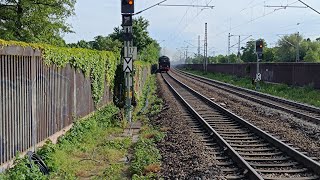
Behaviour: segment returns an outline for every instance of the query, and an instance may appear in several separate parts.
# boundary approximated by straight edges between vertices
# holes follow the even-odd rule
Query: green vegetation
[[[110,105],[98,111],[92,116],[86,119],[80,120],[75,123],[71,130],[67,132],[64,136],[60,137],[57,144],[53,144],[49,141],[39,150],[37,152],[44,160],[51,171],[49,176],[43,176],[36,168],[32,169],[27,167],[28,161],[24,159],[18,159],[15,167],[9,170],[3,175],[2,179],[24,179],[28,180],[35,179],[76,179],[80,178],[103,179],[123,179],[121,172],[125,172],[126,166],[125,161],[121,161],[125,156],[132,143],[131,138],[121,137],[123,130],[120,125],[120,122],[118,116],[118,109],[111,105]]]
[[[138,180],[143,179],[156,179],[158,173],[161,169],[161,156],[159,151],[156,147],[156,143],[160,142],[164,138],[165,134],[159,131],[157,127],[152,127],[149,125],[149,117],[159,113],[162,108],[162,100],[157,97],[156,92],[156,80],[154,75],[148,78],[146,85],[143,90],[143,94],[138,103],[137,109],[139,110],[143,109],[146,105],[144,100],[148,99],[148,104],[145,112],[140,113],[133,118],[138,119],[146,124],[141,130],[138,142],[134,146],[134,150],[133,159],[131,164],[130,169],[133,175],[132,179]]]
[[[161,171],[160,153],[156,147],[156,143],[163,139],[164,134],[149,124],[149,115],[154,115],[160,112],[162,106],[162,102],[156,95],[156,88],[155,75],[148,78],[143,90],[143,96],[139,101],[139,108],[144,108],[144,103],[147,97],[149,102],[145,112],[135,116],[135,120],[139,119],[145,123],[141,130],[138,141],[133,145],[131,137],[123,137],[123,130],[119,115],[119,109],[112,105],[108,105],[87,118],[76,121],[71,129],[64,135],[59,138],[57,144],[47,141],[45,145],[36,152],[41,156],[50,170],[50,175],[46,176],[42,175],[38,168],[29,168],[29,163],[26,157],[22,158],[17,157],[15,161],[15,167],[8,170],[3,174],[0,175],[0,179],[8,180],[13,179],[29,180],[36,179],[70,179],[70,180],[83,178],[98,179],[128,179],[131,173],[131,179],[152,179],[157,178],[157,172]],[[133,157],[130,165],[126,163],[126,157],[129,152],[133,152]]]
[[[160,47],[156,40],[152,39],[149,34],[148,29],[149,25],[149,21],[141,17],[133,19],[133,36],[134,38],[133,45],[137,47],[138,49],[139,60],[141,61],[148,62],[154,64],[156,63],[160,53]],[[123,32],[122,27],[115,27],[114,32],[106,36],[99,36],[95,37],[93,41],[86,41],[82,40],[75,43],[68,44],[69,47],[73,47],[93,49],[100,50],[107,50],[116,52],[120,52],[122,46],[122,42],[124,42],[123,36]]]
[[[30,165],[28,158],[26,157],[21,158],[19,154],[18,153],[14,162],[14,167],[10,169],[4,174],[0,174],[0,179],[3,180],[13,180],[17,179],[26,180],[31,180],[35,179],[40,180],[45,180],[46,178],[47,177],[43,176],[38,167],[33,164],[32,164],[31,168],[29,167]]]
[[[66,19],[74,14],[74,7],[77,0],[2,0],[0,3],[0,37],[1,39],[22,41],[27,42],[47,43],[54,45],[66,45],[62,37],[63,34],[72,32],[70,25],[66,24]]]
[[[299,43],[300,62],[320,62],[320,37],[313,41],[308,38],[304,38],[303,35],[296,33],[297,34],[286,35],[279,39],[275,47],[268,47],[268,43],[263,39],[264,43],[264,51],[263,62],[296,62],[297,46]],[[256,62],[255,46],[256,40],[252,39],[247,42],[245,46],[241,48],[240,61],[236,54],[232,54],[228,56],[223,55],[213,56],[208,57],[208,63],[235,63],[252,62]],[[188,58],[186,63],[199,64],[203,63],[203,56],[196,55],[192,58]]]
[[[144,128],[147,129],[141,132],[138,142],[134,145],[134,149],[133,160],[132,160],[130,169],[133,174],[134,174],[133,177],[139,179],[138,177],[143,178],[140,176],[147,176],[148,178],[155,177],[156,177],[156,173],[160,171],[161,167],[160,163],[161,157],[159,150],[156,148],[156,144],[155,143],[159,142],[164,136],[163,134],[158,131],[148,128]]]
[[[261,88],[261,92],[269,94],[287,99],[308,104],[315,106],[320,107],[320,91],[316,90],[311,87],[292,87],[287,85],[281,84],[275,84],[263,83],[264,82],[260,83]],[[194,74],[199,75],[212,79],[232,84],[237,86],[246,88],[250,89],[254,89],[255,88],[252,84],[252,82],[250,78],[240,78],[235,76],[217,73],[209,73],[205,74],[201,71],[186,70],[186,71]]]
[[[14,45],[24,47],[30,47],[41,50],[44,61],[47,65],[54,64],[59,67],[63,67],[69,63],[72,67],[80,70],[84,73],[86,77],[91,77],[92,89],[92,95],[95,103],[98,103],[101,99],[103,95],[105,84],[105,79],[109,86],[113,87],[114,83],[114,79],[117,63],[117,58],[120,54],[112,52],[92,50],[80,48],[74,48],[56,47],[51,45],[43,44],[28,43],[12,41],[5,41],[0,39],[0,45],[1,47]]]

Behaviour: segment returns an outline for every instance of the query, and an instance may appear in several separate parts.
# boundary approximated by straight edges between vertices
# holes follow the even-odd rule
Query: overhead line
[[[233,30],[242,26],[253,22],[259,19],[274,13],[275,12],[279,10],[283,10],[281,9],[275,9],[275,10],[263,15],[253,19],[242,24],[240,24],[231,28],[231,29],[226,30],[215,35],[216,36],[218,36],[227,32]],[[299,1],[296,1],[290,4],[287,5],[291,5]]]
[[[168,0],[164,0],[162,1],[147,8],[137,12],[138,13],[133,14],[135,15],[139,14],[152,8],[161,4],[162,3],[166,2]]]
[[[201,5],[188,5],[176,4],[178,5],[170,4],[159,4],[159,6],[175,7],[199,7],[208,8],[212,8],[216,6]]]
[[[300,2],[305,5],[312,10],[319,14],[320,14],[320,12],[310,6],[301,0],[297,0]]]

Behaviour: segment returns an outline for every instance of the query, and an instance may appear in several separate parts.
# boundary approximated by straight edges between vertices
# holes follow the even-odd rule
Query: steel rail
[[[248,129],[259,137],[262,138],[269,143],[278,148],[283,152],[290,156],[290,158],[291,158],[295,160],[299,163],[308,168],[319,175],[320,171],[320,164],[291,147],[273,137],[257,127],[238,116],[219,105],[196,91],[184,84],[180,81],[170,75],[169,75],[172,79],[185,89],[191,93],[195,96],[199,98],[204,102],[213,108],[216,109],[226,115],[232,119],[236,121],[244,127]],[[217,133],[216,131],[212,131],[213,129],[214,130],[203,118],[199,118],[203,123],[208,128],[213,132]],[[234,152],[237,153],[233,148],[229,145],[229,151],[232,152],[232,148]],[[219,134],[215,136],[222,138]],[[188,104],[184,99],[184,104]],[[180,96],[180,100],[184,98]],[[189,104],[189,109],[192,108]],[[196,113],[193,114],[196,114],[200,116],[200,115]],[[179,94],[179,93],[175,91],[175,92]],[[171,88],[173,88],[172,85]],[[252,174],[254,174],[253,171]]]
[[[237,91],[239,91],[260,97],[268,99],[270,101],[274,101],[277,103],[283,103],[283,104],[296,107],[296,108],[300,108],[300,110],[309,111],[306,113],[319,114],[320,117],[320,108],[318,108],[308,105],[288,100],[274,96],[258,92],[244,88],[239,87],[226,83],[215,80],[210,79],[196,75],[176,69],[172,72],[182,74],[188,77],[196,80],[206,84],[226,91],[230,93],[235,94],[246,99],[259,103],[263,105],[290,113],[298,117],[303,118],[311,122],[316,124],[320,124],[320,118],[317,117],[319,116],[314,116],[308,115],[302,112],[299,112],[293,109],[291,109],[287,106],[287,107],[275,104],[276,103],[269,102],[250,96],[247,95],[240,92]],[[221,86],[225,86],[226,87],[221,87]]]
[[[247,171],[246,175],[251,179],[258,179],[263,180],[263,179],[247,162],[230,146],[214,129],[199,115],[196,111],[174,88],[167,80],[161,73],[161,75],[165,82],[170,88],[170,89],[174,94],[185,106],[189,111],[205,128],[210,134],[214,136],[217,141],[222,147],[226,147],[228,151],[228,154],[230,154],[232,159],[236,162],[239,166]]]

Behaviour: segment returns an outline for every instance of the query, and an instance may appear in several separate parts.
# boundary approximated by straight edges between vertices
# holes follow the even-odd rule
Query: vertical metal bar
[[[17,57],[16,55],[11,57],[13,57],[12,61],[13,63],[13,75],[12,80],[13,86],[12,84],[13,90],[12,88],[13,97],[12,95],[13,105],[13,112],[12,112],[14,117],[13,122],[13,128],[12,128],[15,133],[14,141],[13,146],[13,155],[15,156],[17,151],[18,151],[17,147],[19,143],[18,144],[19,140],[18,123],[17,104],[18,106],[17,97]]]
[[[28,133],[27,140],[27,146],[28,148],[31,147],[32,133],[32,129],[31,122],[32,118],[31,113],[32,105],[31,101],[32,93],[31,88],[32,90],[31,81],[31,76],[30,78],[31,70],[31,57],[27,57],[26,60],[26,75],[27,79],[26,84],[26,106],[27,104],[26,113],[26,120],[27,126],[26,128]]]
[[[50,136],[49,127],[49,115],[48,117],[49,109],[49,104],[48,100],[49,96],[48,87],[48,68],[43,62],[43,60],[41,56],[41,60],[44,67],[44,74],[45,80],[44,78],[45,83],[44,81],[45,87],[44,86],[45,96],[45,111],[46,127],[46,136],[48,137]]]
[[[32,110],[32,114],[31,112],[32,120],[32,145],[34,152],[36,151],[37,133],[36,127],[37,127],[36,110],[36,94],[35,96],[36,90],[35,77],[36,69],[35,65],[36,67],[34,56],[32,57],[31,66],[31,98],[32,106],[31,104]]]
[[[57,75],[58,71],[56,66],[55,65],[54,78],[54,101],[53,99],[54,107],[54,129],[53,133],[56,132],[59,126],[58,125],[58,119],[59,117],[57,109],[58,93],[58,82]]]
[[[21,131],[21,115],[20,108],[21,104],[20,91],[21,88],[20,83],[21,82],[20,78],[21,76],[19,71],[20,61],[21,56],[17,56],[16,63],[16,69],[15,67],[16,73],[16,79],[15,77],[16,83],[16,106],[17,124],[17,128],[16,128],[18,132],[17,146],[16,151],[22,152],[21,143],[21,136],[22,138]]]
[[[4,58],[4,66],[3,70],[4,84],[4,120],[5,118],[3,130],[4,136],[4,162],[6,162],[8,158],[8,150],[9,152],[8,143],[8,135],[7,124],[9,119],[8,116],[8,106],[7,97],[8,95],[7,90],[8,72],[8,56],[7,54]]]
[[[9,84],[8,88],[9,92],[8,100],[9,104],[9,122],[8,126],[9,138],[9,157],[8,157],[10,160],[12,156],[13,158],[13,142],[14,132],[12,130],[13,118],[12,105],[13,107],[12,98],[12,91],[11,87],[12,83],[12,79],[13,67],[12,69],[13,64],[12,59],[12,55],[10,55],[9,58],[9,64],[10,62],[9,69],[9,79],[8,79],[10,84]]]
[[[59,130],[63,129],[65,120],[64,118],[65,118],[63,110],[64,108],[64,100],[65,102],[64,96],[65,94],[64,90],[65,86],[64,79],[61,77],[64,75],[65,69],[59,68],[60,69],[60,73],[58,74],[60,74],[59,78],[60,82],[60,99],[59,97],[60,103],[60,107],[59,105],[60,111],[60,128]]]
[[[31,98],[30,85],[30,78],[29,74],[30,70],[30,61],[31,57],[25,57],[26,62],[25,69],[26,80],[25,83],[26,83],[25,86],[26,86],[25,89],[26,100],[25,105],[26,119],[26,126],[25,128],[27,132],[27,136],[26,140],[28,149],[30,146],[31,148],[31,142],[30,144],[31,136],[31,128],[30,124],[31,118],[30,112],[31,114],[30,108],[31,110],[30,96]]]
[[[7,109],[6,98],[6,67],[7,63],[6,60],[7,56],[3,56],[3,61],[2,59],[3,64],[2,71],[3,76],[1,77],[4,79],[2,79],[3,99],[3,116],[4,120],[2,129],[3,129],[3,147],[4,152],[3,153],[3,162],[7,161],[6,160],[7,147],[6,146],[6,126],[7,118],[7,114],[6,107]]]
[[[36,67],[36,70],[34,82],[36,86],[36,117],[37,123],[36,121],[37,126],[36,127],[37,139],[36,144],[40,141],[41,135],[40,129],[41,125],[41,105],[38,103],[42,102],[40,101],[41,97],[40,84],[39,70],[39,66],[38,57],[35,56],[34,58]]]
[[[12,88],[11,90],[12,74],[13,70],[12,69],[13,64],[12,61],[12,55],[10,55],[9,58],[9,76],[8,80],[9,84],[8,89],[8,97],[9,109],[8,107],[9,113],[7,114],[9,114],[8,131],[9,136],[8,140],[9,148],[9,155],[8,159],[12,159],[10,158],[13,157],[13,149],[12,151],[13,143],[13,136],[14,132],[12,130],[12,124],[13,120],[12,111]]]
[[[21,127],[22,137],[22,148],[23,150],[26,149],[26,131],[25,112],[26,107],[25,102],[26,95],[25,90],[25,77],[26,79],[25,72],[25,58],[23,55],[21,58],[21,70],[20,68],[21,78],[20,76],[21,80],[21,119],[22,123]]]
[[[4,61],[3,57],[5,56],[1,55],[0,56],[0,106],[1,104],[0,109],[0,166],[3,162],[4,164],[4,143],[3,134],[4,136],[3,129],[3,124],[5,119],[4,118],[4,108],[3,91],[4,91],[3,86],[3,77],[4,79],[3,72]]]
[[[61,93],[62,95],[61,88],[62,90],[61,85],[61,77],[60,79],[61,72],[61,68],[58,68],[58,107],[57,105],[58,110],[58,114],[59,118],[58,117],[59,122],[58,131],[62,129],[61,126],[62,128],[62,117],[61,104],[62,106],[61,99]]]
[[[40,121],[41,115],[40,117],[41,111],[41,106],[39,105],[41,96],[40,86],[39,71],[39,64],[38,57],[34,56],[34,59],[36,67],[36,71],[35,75],[34,82],[36,86],[36,93],[35,91],[36,101],[36,133],[37,134],[36,145],[39,141],[40,143],[41,134],[39,126],[40,128],[41,126],[41,119]]]
[[[74,90],[73,93],[73,117],[71,118],[77,117],[77,86],[76,79],[77,81],[76,75],[76,71],[75,69],[71,69],[73,70],[73,87],[74,85],[73,90]],[[76,121],[74,120],[76,119],[72,119],[72,122]]]
[[[43,74],[44,76],[43,71],[43,65],[41,60],[40,57],[38,57],[40,69],[40,73],[39,74],[41,81],[40,80],[41,84],[41,119],[40,119],[42,123],[40,124],[42,124],[40,128],[40,130],[42,133],[41,141],[45,139],[47,137],[46,134],[47,130],[45,124],[46,124],[45,113],[45,103],[44,98],[45,100],[44,93],[45,93],[44,90],[44,79]]]
[[[50,127],[49,125],[50,129],[50,134],[51,136],[54,128],[54,120],[53,116],[54,118],[53,108],[53,104],[54,90],[52,85],[54,81],[53,81],[52,77],[53,67],[51,67],[53,66],[49,67],[49,73],[48,71],[49,78],[48,76],[49,81],[49,85],[48,90],[50,92],[49,105],[49,121]]]

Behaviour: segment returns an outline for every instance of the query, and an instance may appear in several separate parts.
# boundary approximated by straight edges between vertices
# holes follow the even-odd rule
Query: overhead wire
[[[251,23],[257,20],[272,14],[276,12],[277,11],[282,10],[280,9],[275,9],[275,10],[263,15],[257,17],[251,20],[241,24],[235,26],[231,28],[229,29],[231,30],[226,30],[222,32],[220,32],[214,36],[218,36],[227,32],[238,28],[244,25],[250,24]],[[299,1],[296,1],[290,4],[291,5],[296,3]]]

